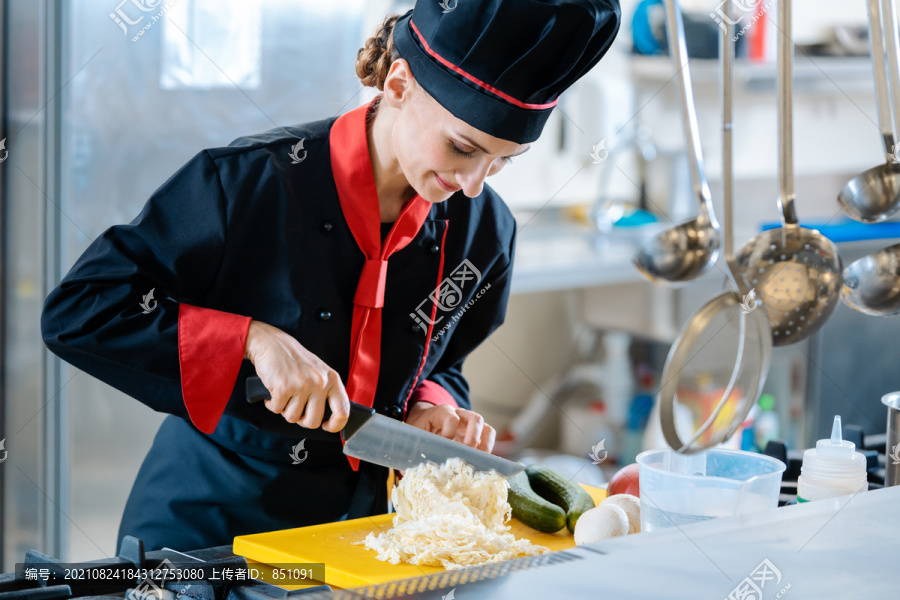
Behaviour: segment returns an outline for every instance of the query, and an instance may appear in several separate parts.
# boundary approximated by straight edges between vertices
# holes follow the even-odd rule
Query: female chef
[[[185,550],[232,543],[233,536],[385,513],[387,469],[343,456],[339,432],[347,419],[349,399],[416,426],[490,452],[496,434],[470,406],[467,384],[461,373],[464,359],[503,322],[510,285],[516,223],[502,200],[483,182],[537,139],[560,94],[600,60],[617,34],[621,15],[616,0],[466,0],[446,6],[436,0],[420,0],[407,15],[387,19],[358,55],[357,71],[364,83],[383,91],[373,102],[338,117],[241,138],[228,146],[201,151],[153,194],[134,221],[109,228],[88,248],[45,302],[41,328],[46,345],[61,358],[156,410],[169,413],[139,471],[124,512],[119,533],[142,537],[146,547]],[[257,374],[273,396],[264,406],[245,402],[245,380]],[[325,404],[334,412],[323,423]]]

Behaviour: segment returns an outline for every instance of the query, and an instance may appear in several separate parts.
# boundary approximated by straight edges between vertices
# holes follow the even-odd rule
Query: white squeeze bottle
[[[866,458],[860,453],[855,451],[855,444],[842,439],[841,424],[841,417],[835,415],[831,438],[818,440],[815,448],[804,451],[800,477],[798,479],[798,488],[797,499],[798,503],[835,497],[867,490]]]

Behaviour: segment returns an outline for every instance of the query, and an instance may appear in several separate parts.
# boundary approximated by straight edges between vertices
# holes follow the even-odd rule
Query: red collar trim
[[[379,256],[384,261],[391,252],[402,249],[415,237],[431,208],[431,204],[417,194],[404,207],[401,215],[386,238],[382,249],[379,203],[366,133],[366,117],[375,100],[339,117],[333,125],[330,134],[330,153],[333,176],[343,213],[358,244],[368,258],[375,260],[376,256],[370,256],[371,250],[381,249]]]

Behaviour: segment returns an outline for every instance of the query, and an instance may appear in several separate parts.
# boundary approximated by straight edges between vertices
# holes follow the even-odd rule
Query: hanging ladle
[[[864,257],[850,264],[844,271],[843,280],[842,299],[846,305],[860,312],[874,316],[888,316],[900,314],[900,244],[896,244]],[[894,25],[897,21],[896,9],[893,0],[883,0],[883,7],[887,52],[890,62],[891,85],[894,102],[894,119],[900,118],[900,98],[896,95],[900,90],[900,42]],[[876,63],[876,78],[878,69],[875,44],[873,35],[873,59]],[[872,7],[870,6],[870,22],[872,19]]]
[[[900,243],[878,251],[853,262],[844,270],[843,279],[842,299],[846,305],[860,312],[873,316],[891,316],[900,313]]]
[[[891,20],[882,21],[879,0],[868,0],[868,15],[876,94],[876,110],[886,155],[886,163],[867,170],[854,178],[845,185],[838,196],[838,201],[847,215],[856,220],[865,223],[874,223],[886,220],[900,208],[900,158],[894,158],[894,145],[898,138],[892,126],[890,96],[885,74],[885,45],[882,30],[882,23],[891,24]],[[900,107],[896,106],[900,99],[894,96],[894,115],[900,115]],[[887,28],[889,42],[897,37],[891,33],[893,28]],[[896,74],[896,66],[892,60],[892,76]],[[894,82],[894,90],[899,89]],[[885,5],[889,4],[891,0],[886,0]]]
[[[718,260],[720,239],[708,184],[702,169],[702,160],[699,132],[690,79],[689,59],[684,39],[669,33],[669,47],[673,60],[680,94],[686,147],[694,192],[699,202],[699,212],[696,218],[664,231],[653,238],[634,258],[634,265],[646,278],[655,283],[678,285],[686,283],[706,273]]]
[[[779,167],[780,192],[778,202],[782,217],[782,227],[769,230],[753,238],[740,251],[737,258],[745,281],[762,304],[772,329],[773,345],[782,346],[800,341],[819,329],[837,305],[842,281],[841,260],[836,245],[817,231],[799,226],[794,204],[792,129],[792,75],[793,45],[790,39],[791,1],[779,1],[778,69]]]
[[[700,467],[705,471],[704,450],[728,440],[743,423],[762,392],[771,361],[772,339],[768,321],[763,311],[750,304],[750,292],[735,261],[733,247],[733,198],[732,113],[734,44],[733,39],[733,19],[728,19],[720,41],[723,169],[723,230],[724,256],[733,289],[727,289],[710,300],[693,315],[679,335],[672,347],[664,367],[659,396],[661,427],[666,442],[675,450],[673,470],[691,475]],[[676,405],[682,392],[692,395],[685,385],[697,362],[704,360],[702,350],[713,341],[724,352],[736,352],[734,368],[708,375],[709,386],[720,399],[711,410],[702,409],[694,415],[693,431],[680,431]],[[677,0],[667,0],[666,9],[671,31],[680,38],[684,37],[682,16]],[[693,459],[679,457],[679,453],[698,457]],[[734,8],[729,2],[725,9],[730,13]]]

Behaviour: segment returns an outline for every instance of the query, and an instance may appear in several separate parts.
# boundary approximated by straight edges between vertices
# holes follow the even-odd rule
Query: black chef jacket
[[[342,455],[339,435],[300,427],[244,399],[245,380],[256,373],[242,353],[251,317],[284,330],[347,379],[353,299],[365,258],[344,220],[332,170],[331,145],[347,160],[369,161],[364,126],[354,128],[350,137],[331,136],[334,118],[236,139],[230,146],[201,151],[154,193],[131,224],[112,226],[96,239],[45,301],[41,322],[44,342],[59,357],[156,410],[168,414],[140,470],[125,509],[120,533],[141,536],[149,549],[165,546],[180,550],[232,543],[233,536],[383,513],[386,509],[386,469],[363,463],[355,473]],[[460,193],[432,207],[416,238],[389,258],[382,319],[381,364],[374,407],[382,413],[402,420],[409,402],[424,401],[470,407],[467,383],[461,373],[464,358],[503,322],[509,291],[515,235],[515,220],[498,195],[488,186],[473,200]],[[365,148],[349,156],[343,146]],[[182,386],[192,380],[190,397]]]

